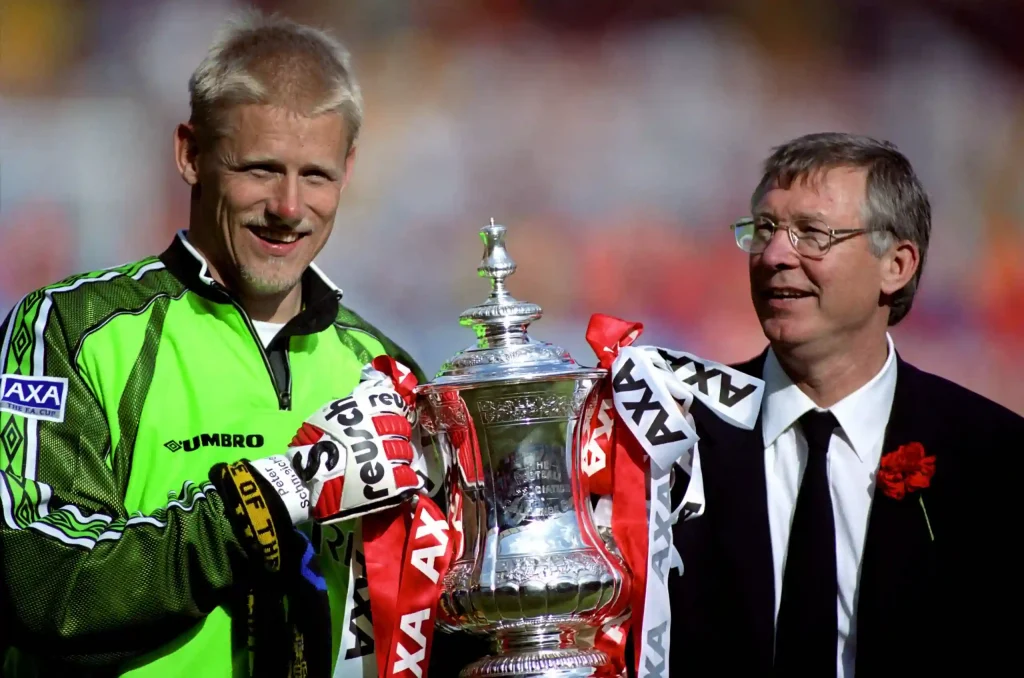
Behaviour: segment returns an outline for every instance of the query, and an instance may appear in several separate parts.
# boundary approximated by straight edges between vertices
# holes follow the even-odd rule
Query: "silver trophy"
[[[444,578],[438,621],[439,630],[456,630],[487,636],[493,643],[492,654],[464,668],[461,677],[510,676],[565,678],[609,675],[610,657],[594,645],[597,629],[624,610],[630,577],[607,530],[597,531],[581,465],[581,455],[604,370],[579,366],[563,348],[529,338],[526,327],[541,316],[541,307],[514,299],[505,288],[505,279],[517,269],[504,247],[505,227],[492,221],[480,231],[486,249],[477,271],[492,283],[489,299],[461,314],[460,323],[475,330],[477,342],[445,363],[433,381],[421,386],[421,421],[447,462],[446,491],[449,518],[458,531],[452,565]]]

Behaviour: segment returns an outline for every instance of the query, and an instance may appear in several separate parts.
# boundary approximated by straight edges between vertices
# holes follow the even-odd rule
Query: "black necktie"
[[[810,411],[799,420],[808,443],[808,460],[797,498],[784,569],[781,603],[776,626],[775,676],[812,676],[816,678],[835,677],[837,662],[837,576],[834,516],[827,473],[827,456],[829,440],[838,423],[830,412]]]

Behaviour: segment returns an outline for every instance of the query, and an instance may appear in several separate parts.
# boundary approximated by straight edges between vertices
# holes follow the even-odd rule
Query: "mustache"
[[[307,233],[313,231],[313,224],[308,218],[304,218],[296,224],[289,224],[277,219],[268,219],[266,215],[259,214],[248,217],[242,220],[242,226],[247,227],[272,228],[276,229]]]

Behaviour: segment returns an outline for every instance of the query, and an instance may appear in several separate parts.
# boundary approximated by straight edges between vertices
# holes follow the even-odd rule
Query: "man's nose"
[[[783,228],[777,228],[765,248],[760,255],[761,264],[773,268],[787,268],[799,265],[799,256],[792,243],[789,232]]]
[[[286,175],[278,184],[275,192],[268,204],[268,211],[282,222],[290,226],[294,226],[301,222],[303,217],[302,210],[302,198],[298,178]]]

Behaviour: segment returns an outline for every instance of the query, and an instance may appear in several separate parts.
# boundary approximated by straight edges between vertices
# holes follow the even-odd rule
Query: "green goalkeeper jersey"
[[[265,348],[236,298],[208,276],[205,262],[180,232],[164,254],[121,267],[76,276],[26,295],[0,328],[0,541],[1,654],[7,645],[5,675],[243,676],[248,670],[243,594],[249,557],[235,536],[207,474],[214,464],[281,454],[304,419],[330,399],[346,396],[359,381],[362,366],[385,352],[422,374],[408,356],[377,330],[340,304],[340,292],[312,265],[303,278],[303,309]],[[336,655],[351,556],[351,526],[344,524],[313,532],[328,588]]]

